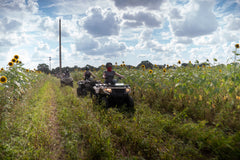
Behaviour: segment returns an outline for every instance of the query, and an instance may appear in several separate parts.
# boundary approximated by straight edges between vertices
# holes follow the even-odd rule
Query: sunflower
[[[126,62],[122,61],[123,64]]]
[[[165,69],[164,67],[163,72],[166,72],[166,68]]]
[[[2,83],[6,83],[7,81],[7,77],[3,76],[0,78],[0,82]]]
[[[13,63],[16,63],[17,60],[14,58],[11,60]]]
[[[26,69],[26,72],[29,72],[29,69]]]
[[[149,74],[152,74],[153,72],[154,71],[150,69],[149,72]]]
[[[178,64],[181,64],[181,61],[179,59]]]
[[[14,64],[13,62],[9,62],[8,64],[11,68]]]
[[[220,74],[222,71],[220,68],[219,70]]]
[[[141,66],[144,70],[145,66],[145,65],[141,65]]]
[[[19,58],[19,56],[18,55],[14,55],[14,57],[17,61]]]
[[[189,64],[191,64],[191,61],[189,61]]]
[[[123,62],[123,66],[125,67],[126,66]]]
[[[235,44],[235,47],[238,48],[239,48],[239,44]]]
[[[1,68],[1,71],[4,71],[4,68]]]
[[[115,65],[117,65],[117,62],[115,62]]]
[[[169,68],[169,65],[167,63],[167,68]]]
[[[19,62],[17,59],[16,63],[18,64]]]
[[[158,67],[156,63],[154,66],[157,67]]]

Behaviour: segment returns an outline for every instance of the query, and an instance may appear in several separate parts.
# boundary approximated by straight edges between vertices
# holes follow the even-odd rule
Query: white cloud
[[[208,1],[206,0],[200,0],[196,1],[192,0],[186,6],[182,8],[185,12],[183,15],[183,19],[177,20],[172,19],[171,22],[171,26],[173,31],[176,36],[194,37],[211,34],[212,33],[217,29],[218,25],[216,18],[216,17],[213,12],[214,2],[213,0]]]
[[[47,44],[49,43],[45,43],[42,41],[38,43],[38,48],[37,46],[36,51],[46,51],[50,49],[49,45]]]
[[[171,19],[181,19],[182,17],[181,13],[180,13],[179,9],[175,8],[173,8],[170,12],[169,17],[170,15]]]
[[[92,9],[88,10],[86,19],[85,20],[83,26],[86,31],[90,34],[97,37],[105,36],[118,35],[120,30],[120,21],[119,17],[117,17],[116,13],[112,12],[112,10],[111,9],[105,10],[100,9],[102,8],[90,8]]]
[[[225,23],[227,24],[226,28],[230,30],[237,31],[235,30],[240,30],[240,18],[239,17],[235,17],[231,14],[225,17],[224,18]]]
[[[83,36],[76,40],[76,50],[82,52],[92,52],[97,49],[98,49],[99,45],[99,42],[95,40],[91,37],[87,35],[83,35]]]
[[[126,52],[127,48],[128,47],[124,44],[126,43],[119,42],[115,39],[111,38],[107,38],[93,39],[95,38],[88,35],[83,35],[82,37],[76,40],[75,47],[73,47],[76,51],[77,52],[84,53],[87,55],[92,56],[101,55],[109,58],[110,57],[117,57],[121,55],[123,53],[121,52]]]
[[[139,11],[141,12],[133,13],[134,14],[129,13],[125,13],[124,12],[123,17],[126,21],[124,24],[131,27],[136,27],[144,25],[147,27],[160,27],[162,22],[162,20],[156,15],[150,12],[145,12]]]
[[[119,8],[120,9],[125,9],[127,7],[144,7],[148,9],[158,10],[162,4],[165,0],[112,0],[115,2],[115,6]]]
[[[191,38],[185,37],[177,37],[176,39],[176,43],[189,44],[191,44],[193,42]]]
[[[52,13],[53,14],[58,16],[69,15],[81,15],[85,14],[86,10],[90,9],[88,8],[90,7],[97,6],[103,8],[112,8],[113,4],[111,2],[110,4],[108,0],[66,0],[68,1],[62,0],[47,0],[51,3],[50,5],[46,5],[45,8],[48,8]]]

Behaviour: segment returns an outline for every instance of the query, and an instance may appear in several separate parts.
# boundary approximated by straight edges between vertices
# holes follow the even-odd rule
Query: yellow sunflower
[[[156,63],[154,66],[157,67],[158,67]]]
[[[26,69],[27,72],[29,72],[29,69]]]
[[[122,61],[123,64],[126,62]]]
[[[18,64],[19,62],[17,59],[16,63]]]
[[[145,65],[141,65],[141,66],[144,70],[145,66]]]
[[[164,67],[163,72],[166,72],[166,68],[165,69]]]
[[[14,64],[13,62],[9,62],[8,64],[11,68]]]
[[[17,61],[19,58],[19,56],[18,55],[14,55],[14,57]]]
[[[167,68],[169,68],[169,65],[167,63]]]
[[[16,63],[17,60],[14,58],[11,60],[13,63]]]
[[[7,77],[3,76],[0,78],[0,82],[2,83],[6,83],[7,81]]]
[[[220,68],[219,70],[220,74],[222,71]]]
[[[189,61],[189,64],[191,64],[191,61]]]
[[[1,68],[1,71],[4,71],[4,68]]]
[[[239,44],[235,44],[235,47],[238,48],[239,48]]]
[[[181,64],[181,61],[179,59],[178,64]]]
[[[154,71],[150,69],[149,72],[149,74],[152,74],[153,72]]]

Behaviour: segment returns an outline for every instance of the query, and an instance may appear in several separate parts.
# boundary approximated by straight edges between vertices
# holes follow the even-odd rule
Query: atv
[[[61,78],[61,82],[60,80],[61,84],[61,88],[62,87],[66,85],[70,85],[69,86],[73,87],[73,78],[71,77],[65,77]]]
[[[101,83],[100,82],[95,80],[91,78],[90,79],[82,80],[78,81],[77,95],[80,96],[87,96],[88,92],[90,92],[90,96],[93,97],[91,96],[95,94],[95,90],[93,89],[93,85],[94,87],[97,83]]]
[[[131,96],[129,95],[131,91],[131,89],[129,85],[122,83],[105,84],[99,83],[101,84],[97,84],[93,87],[95,91],[94,101],[97,105],[98,104],[102,105],[107,108],[112,107],[123,108],[121,107],[125,106],[127,111],[130,112],[135,112],[134,106],[134,102]]]

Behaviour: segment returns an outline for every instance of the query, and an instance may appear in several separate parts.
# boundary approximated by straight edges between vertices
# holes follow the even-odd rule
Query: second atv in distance
[[[91,78],[86,80],[81,80],[77,82],[78,86],[77,91],[77,95],[80,96],[84,97],[87,96],[88,92],[90,92],[90,96],[93,97],[91,96],[95,94],[95,90],[93,88],[97,83],[101,83],[100,82],[95,80]]]

